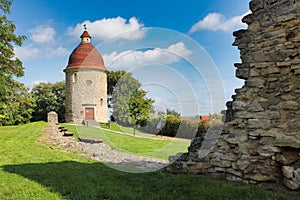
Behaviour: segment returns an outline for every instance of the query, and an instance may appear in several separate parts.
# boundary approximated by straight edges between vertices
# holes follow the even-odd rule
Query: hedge
[[[150,119],[146,125],[147,126],[139,127],[142,131],[148,132],[154,134],[166,136],[183,138],[190,139],[194,138],[195,136],[199,136],[203,133],[206,133],[210,127],[214,126],[215,127],[221,128],[222,124],[222,122],[217,120],[213,121],[213,124],[211,121],[201,120],[192,119],[186,118],[182,118],[171,115],[155,115],[151,117],[150,118]],[[158,129],[158,125],[161,120],[161,129]]]

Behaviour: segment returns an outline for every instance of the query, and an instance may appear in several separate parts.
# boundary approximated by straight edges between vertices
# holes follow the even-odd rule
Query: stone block
[[[212,166],[208,163],[204,162],[199,162],[193,165],[188,165],[187,167],[187,171],[191,173],[199,173],[204,174],[208,173],[208,169]]]
[[[268,175],[257,173],[255,174],[246,175],[245,177],[255,181],[262,182],[270,181],[274,179],[273,175]]]
[[[252,87],[256,87],[260,88],[264,87],[265,80],[263,79],[250,79],[252,80],[247,80],[245,84],[247,85],[245,86]]]
[[[236,118],[246,119],[253,118],[253,114],[249,112],[245,111],[238,111],[240,112],[235,112],[234,115],[235,119]]]
[[[252,112],[256,112],[263,111],[263,109],[260,103],[252,102],[254,103],[251,103],[247,106],[249,111]]]
[[[271,124],[271,121],[266,119],[250,119],[249,118],[248,123],[249,128],[257,129],[261,128],[262,129],[269,129]]]
[[[245,109],[247,105],[248,104],[242,101],[233,101],[232,105],[232,109],[235,110],[245,110]]]
[[[266,75],[275,74],[279,74],[280,73],[280,69],[277,67],[268,67],[261,70],[261,75]]]
[[[297,150],[285,150],[281,153],[276,154],[276,160],[284,165],[290,165],[299,159],[300,157]]]
[[[248,79],[249,77],[249,69],[247,68],[240,68],[236,69],[236,77],[242,79]]]
[[[251,14],[249,14],[247,15],[242,18],[242,22],[248,24],[248,25],[252,23],[253,21],[253,15]]]
[[[287,62],[276,62],[276,65],[279,67],[284,67],[291,66],[292,62],[291,64],[291,61]]]
[[[281,102],[281,107],[285,110],[298,110],[299,106],[299,103],[295,101],[284,101],[286,102]]]
[[[299,168],[295,170],[294,171],[294,179],[293,179],[296,183],[300,184],[300,168]]]
[[[239,159],[236,164],[237,168],[241,170],[242,171],[243,171],[250,165],[250,161],[247,159]]]
[[[261,149],[263,151],[275,153],[279,153],[281,151],[280,148],[272,146],[273,145],[267,144],[263,146],[259,149]]]
[[[47,116],[47,122],[50,123],[55,123],[53,124],[58,123],[58,116],[56,112],[52,111],[48,113]]]
[[[241,172],[237,170],[235,170],[231,168],[227,168],[226,171],[226,172],[236,176],[238,177],[242,177],[243,176]]]
[[[287,166],[283,166],[282,168],[282,172],[285,177],[291,179],[293,178],[294,172],[294,167]]]
[[[250,70],[250,76],[253,77],[259,77],[260,76],[260,72],[261,70],[260,69],[252,68]]]
[[[225,137],[224,136],[224,140],[230,144],[237,144],[245,142],[249,139],[248,138],[247,134],[241,134],[239,135],[233,135]]]
[[[286,187],[287,187],[292,190],[296,190],[300,188],[300,184],[295,181],[292,180],[287,178],[284,178],[283,181]]]
[[[211,162],[212,165],[218,167],[227,168],[231,166],[231,161],[226,160],[212,159]]]

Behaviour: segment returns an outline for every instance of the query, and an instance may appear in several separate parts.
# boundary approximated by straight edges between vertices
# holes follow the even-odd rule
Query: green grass
[[[0,127],[0,200],[13,199],[23,200],[34,199],[127,199],[189,199],[187,200],[215,199],[294,199],[290,196],[283,195],[266,191],[261,187],[237,185],[226,182],[216,181],[206,177],[182,174],[178,175],[173,175],[155,172],[140,174],[133,174],[117,171],[97,162],[82,157],[73,153],[69,153],[64,151],[51,149],[49,145],[37,142],[37,140],[42,134],[45,122],[39,122],[21,126],[7,127]]]
[[[123,128],[122,127],[116,123],[114,122],[110,122],[109,128],[106,123],[99,123],[100,127],[116,131],[123,132],[125,131],[121,129]]]
[[[133,127],[126,127],[118,124],[114,122],[110,122],[110,127],[106,126],[106,124],[100,123],[99,122],[100,127],[107,129],[121,132],[131,134],[133,135],[133,131],[134,131]],[[138,129],[136,129],[135,133],[136,135],[145,136],[153,135],[155,134],[145,132]]]
[[[179,152],[187,152],[187,148],[191,142],[187,140],[178,141],[176,140],[163,140],[146,138],[136,137],[129,135],[124,135],[109,131],[110,130],[102,130],[92,127],[81,126],[77,126],[66,124],[62,125],[66,127],[80,137],[85,138],[90,138],[103,139],[104,143],[115,149],[149,157],[152,157],[167,160],[170,155],[175,155]]]

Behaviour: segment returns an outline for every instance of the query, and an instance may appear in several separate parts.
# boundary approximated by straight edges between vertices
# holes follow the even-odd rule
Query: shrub
[[[175,137],[190,139],[203,135],[203,133],[207,133],[209,128],[220,129],[223,123],[219,120],[210,121],[206,120],[199,120],[187,118],[183,118],[177,117],[173,115],[152,115],[149,120],[147,124],[143,127],[140,127],[139,129],[146,132],[165,136]],[[161,121],[162,127],[161,125],[162,129],[159,131],[157,128],[157,124]]]

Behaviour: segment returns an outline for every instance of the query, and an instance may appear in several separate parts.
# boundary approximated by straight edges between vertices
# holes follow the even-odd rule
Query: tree
[[[126,126],[131,125],[137,126],[146,123],[154,101],[146,97],[146,91],[140,89],[141,83],[137,79],[133,78],[131,74],[129,73],[122,76],[114,87],[112,98],[113,114],[114,119],[119,123]]]
[[[111,96],[112,96],[114,89],[118,82],[126,73],[126,71],[120,70],[116,71],[110,71],[107,76],[107,94]]]
[[[220,113],[209,113],[209,116],[210,120],[222,120],[222,116],[224,116]]]
[[[8,81],[6,86],[10,88],[10,91],[4,91],[5,95],[3,97],[1,94],[0,109],[0,125],[14,125],[28,123],[32,117],[32,114],[34,105],[34,101],[30,96],[29,90],[22,84],[12,79]],[[2,95],[3,91],[1,91]]]
[[[136,90],[133,92],[129,102],[129,122],[134,125],[134,136],[136,127],[140,125],[145,126],[147,123],[149,119],[149,115],[153,106],[152,105],[154,102],[155,101],[149,98],[146,98],[146,91],[139,89],[140,90]]]
[[[32,90],[32,98],[36,100],[35,101],[36,104],[34,109],[33,118],[34,121],[46,120],[47,118],[47,113],[53,111],[54,111],[58,114],[59,120],[60,121],[64,121],[65,117],[65,95],[66,97],[65,88],[65,83],[63,80],[62,82],[52,83],[41,83],[37,85],[34,86]]]
[[[180,117],[182,115],[180,113],[173,109],[174,110],[168,109],[166,109],[166,114],[168,115],[172,115],[176,117]]]
[[[9,21],[6,16],[6,15],[11,13],[10,6],[11,8],[12,1],[4,0],[0,0],[0,7],[3,12],[0,17],[0,36],[1,40],[0,41],[0,68],[1,74],[5,75],[9,77],[9,76],[13,75],[17,77],[20,77],[24,75],[24,67],[22,66],[22,62],[17,58],[15,58],[13,43],[14,44],[21,47],[22,43],[26,38],[25,36],[18,36],[14,34],[16,27],[13,21]]]
[[[126,73],[126,71],[123,71],[119,70],[117,71],[110,71],[107,76],[107,95],[108,107],[111,108],[112,108],[112,97],[114,89],[118,82]]]
[[[18,36],[14,34],[16,27],[14,22],[7,19],[7,15],[11,14],[11,9],[12,1],[6,0],[0,0],[0,8],[2,12],[0,15],[0,125],[14,125],[20,123],[24,123],[28,122],[31,117],[31,114],[33,103],[29,96],[28,89],[22,84],[14,80],[14,77],[20,77],[24,75],[24,68],[21,61],[17,58],[15,58],[14,49],[14,45],[21,46],[23,41],[27,38],[24,36]]]

